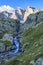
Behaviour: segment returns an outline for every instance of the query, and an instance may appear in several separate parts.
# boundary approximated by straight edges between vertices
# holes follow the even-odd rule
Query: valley
[[[13,11],[11,7],[10,6],[11,10],[8,9],[8,12],[7,9],[5,9],[7,7],[3,6],[5,7],[1,7],[4,8],[2,11],[1,9],[0,16],[0,65],[37,65],[39,62],[39,65],[41,61],[42,64],[40,65],[43,65],[43,10],[41,10],[31,7],[27,7],[27,9],[25,10],[21,9],[15,10],[13,8]]]

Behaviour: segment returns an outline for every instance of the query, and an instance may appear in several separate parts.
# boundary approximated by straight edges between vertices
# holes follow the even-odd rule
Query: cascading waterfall
[[[13,45],[15,45],[16,46],[16,49],[15,50],[12,50],[6,53],[6,51],[5,52],[0,54],[0,60],[3,60],[5,62],[7,61],[7,62],[10,61],[12,59],[12,57],[14,58],[15,55],[19,53],[19,50],[20,50],[20,40],[19,40],[19,36],[18,36],[19,34],[18,34],[20,30],[20,25],[18,24],[18,21],[16,26],[16,32],[18,35],[15,36],[15,37],[13,37]],[[8,57],[9,55],[10,57]],[[10,56],[10,55],[12,55]],[[11,56],[13,56],[11,57]],[[0,62],[1,63],[1,61]],[[10,53],[10,54],[9,53]],[[10,58],[10,59],[9,58]]]
[[[20,26],[20,22],[18,20],[16,23],[16,29],[15,30],[17,34],[14,38],[13,36],[13,45],[17,46],[16,47],[16,51],[15,49],[14,54],[17,54],[19,52],[20,46],[20,42],[19,38],[18,34],[19,36]]]
[[[13,38],[13,45],[17,46],[16,47],[16,51],[15,49],[14,54],[18,53],[19,52],[19,48],[20,44],[19,46],[19,40],[18,42],[17,36]]]

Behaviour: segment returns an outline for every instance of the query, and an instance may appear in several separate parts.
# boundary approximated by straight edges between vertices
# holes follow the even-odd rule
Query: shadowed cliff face
[[[20,29],[20,22],[18,21],[14,23],[16,24],[16,26],[15,30],[17,34],[19,33]]]

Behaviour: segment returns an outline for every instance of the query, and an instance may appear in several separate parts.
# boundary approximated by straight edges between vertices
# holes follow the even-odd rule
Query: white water
[[[17,38],[17,35],[14,39],[13,37],[14,42],[13,45],[14,43],[16,47],[16,51],[15,49],[14,54],[17,54],[19,51],[19,42]]]
[[[17,36],[13,38],[13,45],[17,46],[16,47],[16,49],[14,50],[8,51],[10,52],[5,52],[0,54],[0,62],[1,64],[2,60],[5,62],[7,62],[11,60],[16,56],[14,55],[18,55],[19,51],[20,47],[19,49],[19,44],[20,44],[18,40]]]

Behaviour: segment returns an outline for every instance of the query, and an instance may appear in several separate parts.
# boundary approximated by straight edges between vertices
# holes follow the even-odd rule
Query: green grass
[[[3,64],[6,65],[33,65],[29,63],[32,61],[36,62],[35,61],[39,58],[42,57],[43,59],[43,24],[39,25],[39,26],[35,28],[31,28],[24,32],[23,35],[24,39],[21,44],[22,44],[22,45],[27,43],[28,41],[29,45],[27,45],[24,52],[23,52],[19,55],[13,60],[10,62]]]
[[[7,47],[12,45],[11,42],[6,40],[7,41],[1,41],[0,39],[0,43],[6,44],[4,45]]]
[[[11,42],[6,40],[7,41],[3,41],[3,43],[7,46],[11,46]]]
[[[43,24],[42,24],[37,27],[33,29],[31,28],[23,33],[24,41],[23,39],[22,43],[31,42],[29,43],[34,42],[40,39],[43,34]]]

